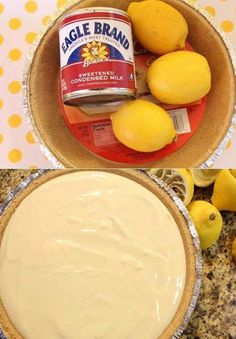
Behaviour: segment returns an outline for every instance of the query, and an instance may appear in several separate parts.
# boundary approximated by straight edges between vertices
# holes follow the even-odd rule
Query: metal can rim
[[[136,96],[136,90],[134,90],[123,88],[117,88],[113,87],[115,88],[108,88],[100,90],[91,90],[87,89],[69,93],[68,94],[63,96],[63,100],[64,104],[69,104],[70,100],[88,98],[95,95],[95,96],[110,95],[125,96],[128,98],[135,98]],[[103,104],[111,104],[115,102],[119,102],[125,99],[120,100],[117,98],[118,99],[113,102],[106,102]],[[92,104],[88,103],[86,104],[90,106],[93,105],[97,105],[92,102],[90,103]],[[81,103],[81,105],[84,105],[84,104]],[[81,106],[80,105],[76,105],[79,106]]]
[[[87,8],[79,9],[72,12],[70,12],[61,17],[59,24],[61,24],[64,20],[73,16],[77,14],[93,13],[94,12],[104,11],[110,13],[114,13],[121,14],[130,19],[130,18],[126,11],[120,9],[109,7],[89,7]]]

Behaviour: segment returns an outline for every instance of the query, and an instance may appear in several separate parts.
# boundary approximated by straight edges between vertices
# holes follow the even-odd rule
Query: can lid
[[[82,9],[74,10],[75,11],[70,10],[67,14],[63,15],[60,20],[60,23],[67,18],[68,18],[77,14],[92,13],[100,12],[100,11],[117,14],[121,14],[129,18],[130,18],[126,11],[117,8],[107,7],[87,7]]]

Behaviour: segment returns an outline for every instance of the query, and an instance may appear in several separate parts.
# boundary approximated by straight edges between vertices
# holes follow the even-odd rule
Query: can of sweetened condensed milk
[[[93,8],[87,8],[70,13],[62,18],[59,24],[60,46],[61,72],[61,88],[63,100],[65,104],[77,106],[90,105],[101,103],[111,103],[129,99],[135,97],[136,93],[136,85],[131,21],[126,12],[112,8],[95,7]]]

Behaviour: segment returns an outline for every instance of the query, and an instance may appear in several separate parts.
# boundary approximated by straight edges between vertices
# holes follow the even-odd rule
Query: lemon
[[[236,265],[236,238],[235,238],[232,244],[232,256],[235,263]]]
[[[180,12],[179,12],[173,7],[161,1],[153,0],[146,0],[148,1],[136,2],[132,2],[128,8],[128,13],[131,19],[135,36],[142,46],[148,50],[156,54],[161,55],[176,50],[184,49],[186,39],[188,34],[188,26],[185,19]]]
[[[216,180],[215,181],[213,193],[211,200],[214,206],[215,206],[220,210],[236,211],[236,183],[235,170],[232,171],[228,170],[221,170],[217,176]]]
[[[153,62],[148,71],[147,80],[148,85],[153,96],[162,102],[169,104],[187,104],[198,100],[205,96],[211,90],[211,72],[206,58],[197,53],[189,51],[180,51],[174,52],[162,56]]]
[[[188,209],[192,218],[199,236],[200,240],[200,244],[202,249],[206,249],[213,245],[219,238],[220,234],[222,230],[223,224],[222,218],[220,212],[211,204],[205,201],[197,200],[199,201],[193,201],[188,207]]]
[[[185,169],[151,169],[149,173],[153,174],[164,181],[167,185],[171,187],[177,195],[184,203],[187,206],[191,201],[193,197],[194,191],[194,185],[193,180],[189,172]]]
[[[189,170],[191,174],[195,185],[199,187],[205,187],[209,186],[215,182],[216,177],[220,170],[206,169],[191,169]]]
[[[151,152],[159,150],[172,143],[176,135],[176,133],[173,122],[168,113],[160,107],[150,102],[142,100],[136,100],[125,103],[117,112],[112,114],[111,117],[113,130],[116,137],[121,143],[134,150],[142,152]]]
[[[230,172],[236,179],[236,169],[231,169]]]

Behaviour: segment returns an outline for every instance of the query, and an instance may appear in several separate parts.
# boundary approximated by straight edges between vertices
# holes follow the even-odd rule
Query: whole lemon
[[[199,201],[193,201],[188,207],[188,209],[192,218],[199,236],[200,240],[201,249],[205,249],[213,245],[218,239],[222,230],[223,224],[222,218],[220,212],[211,204],[205,201],[197,200]]]
[[[179,51],[167,54],[159,58],[153,62],[148,71],[147,80],[148,85],[153,96],[162,102],[170,104],[187,104],[198,100],[205,96],[211,90],[211,71],[206,58],[197,53],[188,51]]]
[[[159,150],[172,143],[176,135],[176,131],[172,120],[167,112],[160,107],[150,102],[143,100],[135,100],[124,104],[117,112],[111,115],[113,130],[116,137],[121,143],[134,150],[142,152],[151,152]]]
[[[173,7],[159,0],[146,0],[148,1],[136,2],[132,2],[128,8],[128,13],[131,19],[135,36],[142,46],[148,50],[156,54],[161,55],[172,51],[179,50],[184,48],[186,39],[188,34],[188,26],[182,14]]]
[[[211,200],[214,206],[215,206],[220,210],[236,211],[236,175],[235,170],[229,171],[231,170],[221,170],[217,176],[215,181],[213,193]]]

